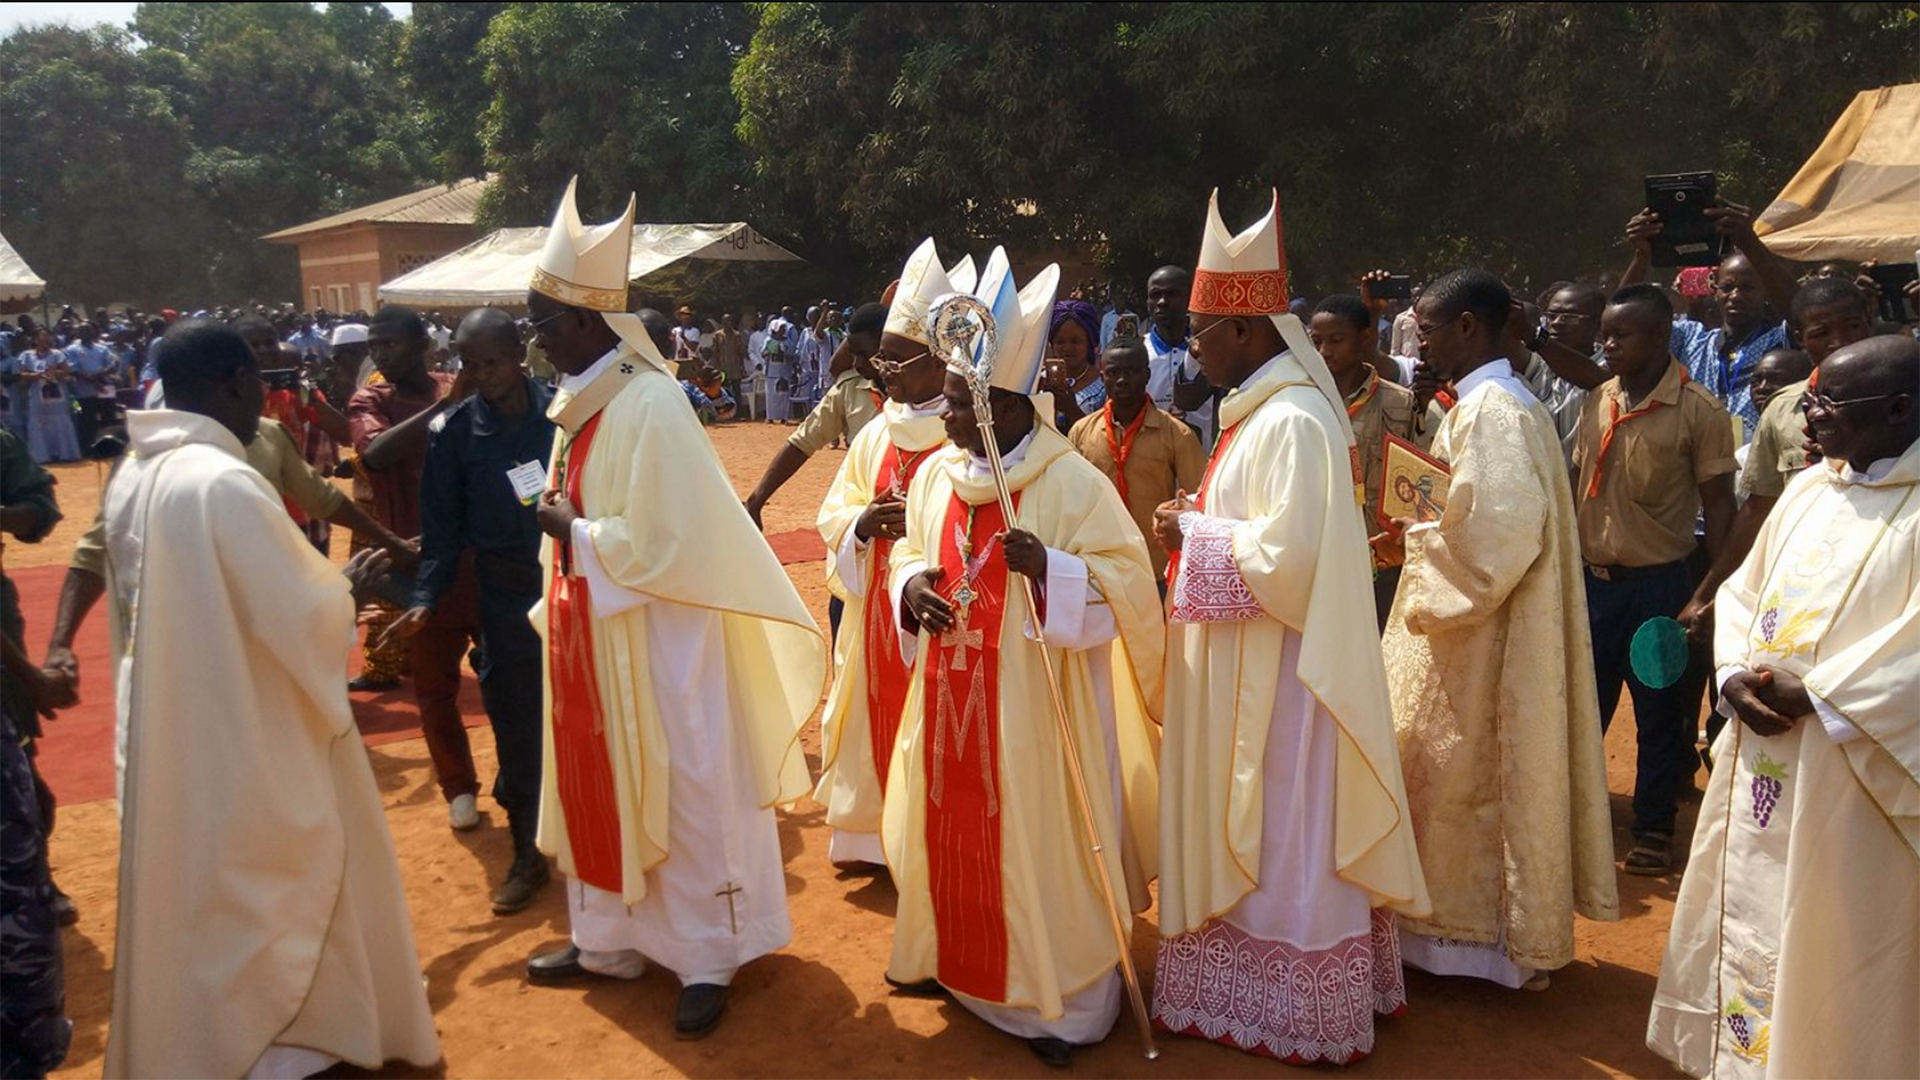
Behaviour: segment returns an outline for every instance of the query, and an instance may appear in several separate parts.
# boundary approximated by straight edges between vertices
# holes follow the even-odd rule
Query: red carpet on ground
[[[38,766],[60,802],[69,805],[113,797],[115,782],[113,754],[115,724],[108,619],[104,602],[88,617],[74,646],[81,670],[81,703],[44,725],[47,735],[38,743]],[[398,690],[380,694],[356,694],[351,697],[356,722],[368,746],[420,737],[417,711],[408,682]],[[59,565],[8,571],[20,594],[30,653],[39,657],[51,630],[66,569]],[[783,565],[823,560],[828,552],[816,529],[798,529],[766,537]],[[470,669],[464,672],[459,704],[466,725],[471,727],[486,723],[477,683]],[[357,673],[361,657],[356,649],[343,680]]]
[[[37,765],[59,802],[70,805],[113,797],[115,788],[114,749],[115,707],[109,656],[111,640],[105,603],[91,614],[74,644],[81,671],[80,704],[43,725],[47,734],[39,741]],[[366,742],[372,745],[420,737],[417,712],[408,683],[395,692],[352,695],[355,720]],[[20,592],[29,652],[38,658],[54,623],[65,567],[49,566],[7,572]],[[467,727],[486,723],[477,684],[470,670],[464,672],[459,704]],[[356,672],[360,658],[356,649],[350,663]]]
[[[766,536],[767,542],[783,565],[813,561],[823,561],[828,554],[825,543],[816,529],[800,529]]]

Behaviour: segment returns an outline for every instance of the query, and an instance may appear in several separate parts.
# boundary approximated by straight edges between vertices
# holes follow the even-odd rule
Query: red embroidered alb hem
[[[1399,1015],[1405,1011],[1406,996],[1393,919],[1389,912],[1375,910],[1370,929],[1323,950],[1305,950],[1285,943],[1258,939],[1224,921],[1214,920],[1198,932],[1163,940],[1159,945],[1152,1009],[1154,1025],[1170,1033],[1201,1038],[1291,1064],[1350,1064],[1366,1057],[1373,1048],[1375,1015]]]

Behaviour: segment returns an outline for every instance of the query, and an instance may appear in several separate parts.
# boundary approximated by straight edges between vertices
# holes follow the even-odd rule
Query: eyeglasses
[[[1241,321],[1240,317],[1229,316],[1218,320],[1210,324],[1203,329],[1190,333],[1188,339],[1189,343],[1202,337],[1218,327]]]
[[[1802,414],[1809,414],[1816,410],[1828,413],[1833,413],[1850,406],[1904,396],[1900,394],[1882,394],[1842,400],[1834,400],[1817,393],[1809,392],[1803,396],[1799,407]]]
[[[571,309],[565,309],[538,320],[531,321],[528,325],[529,332],[538,333],[547,324],[571,313]]]
[[[924,351],[906,359],[897,361],[883,358],[877,354],[872,359],[873,366],[885,376],[894,376],[923,360],[929,359],[933,356],[930,351]]]

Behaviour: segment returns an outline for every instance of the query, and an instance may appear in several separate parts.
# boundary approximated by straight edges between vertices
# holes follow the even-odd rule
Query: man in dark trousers
[[[542,758],[541,641],[527,617],[542,591],[535,503],[542,488],[556,428],[546,414],[550,392],[523,371],[525,349],[512,318],[499,309],[483,308],[471,312],[460,324],[453,344],[477,393],[445,413],[430,436],[421,487],[422,552],[413,605],[395,626],[395,633],[410,637],[428,625],[440,601],[452,588],[462,559],[470,550],[477,580],[481,648],[475,663],[484,702],[495,736],[499,767],[492,795],[506,813],[516,854],[507,878],[491,897],[494,913],[504,915],[524,910],[549,879],[548,863],[535,846]]]

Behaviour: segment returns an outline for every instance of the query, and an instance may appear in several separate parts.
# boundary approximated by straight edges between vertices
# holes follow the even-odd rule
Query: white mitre
[[[909,257],[901,272],[883,329],[883,333],[898,335],[930,346],[930,309],[933,301],[949,293],[971,291],[976,276],[971,255],[965,256],[950,269],[944,268],[938,257],[935,242],[930,236],[922,242]]]
[[[567,305],[600,312],[610,328],[646,361],[672,376],[676,366],[662,357],[638,315],[628,312],[629,266],[636,201],[631,195],[627,208],[619,218],[590,228],[582,224],[576,205],[577,176],[570,181],[560,203],[528,288]]]
[[[988,377],[989,386],[1032,398],[1042,421],[1050,426],[1055,422],[1051,394],[1039,391],[1053,306],[1060,275],[1058,264],[1049,264],[1022,288],[1018,288],[1004,247],[995,247],[984,266],[974,296],[991,309],[998,334],[998,352]]]
[[[1247,318],[1263,316],[1271,319],[1292,355],[1332,405],[1349,446],[1355,442],[1343,398],[1325,362],[1312,343],[1299,319],[1288,312],[1289,292],[1277,188],[1268,214],[1238,236],[1231,234],[1219,216],[1217,188],[1211,196],[1189,304],[1189,313]]]

